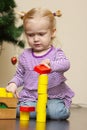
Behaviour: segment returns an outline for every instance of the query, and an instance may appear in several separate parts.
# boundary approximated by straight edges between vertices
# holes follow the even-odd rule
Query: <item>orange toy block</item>
[[[49,68],[43,64],[41,64],[39,65],[34,67],[34,71],[38,72],[40,74],[45,74],[50,73],[51,69],[52,68]]]

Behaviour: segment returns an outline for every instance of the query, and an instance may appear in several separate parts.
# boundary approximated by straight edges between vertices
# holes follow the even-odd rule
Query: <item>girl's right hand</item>
[[[17,87],[15,83],[10,83],[6,88],[7,93],[8,92],[12,92],[14,95],[14,96],[19,98],[18,92],[17,91]]]

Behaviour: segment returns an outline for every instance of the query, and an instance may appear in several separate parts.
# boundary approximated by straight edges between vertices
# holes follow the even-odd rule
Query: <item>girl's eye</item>
[[[38,34],[32,33],[26,33],[26,35],[30,37],[34,37],[35,35],[42,36],[43,36],[47,33],[36,33]]]
[[[44,36],[46,34],[44,33],[39,33],[40,36]]]
[[[28,34],[29,37],[32,37],[36,34],[31,33],[33,34]]]

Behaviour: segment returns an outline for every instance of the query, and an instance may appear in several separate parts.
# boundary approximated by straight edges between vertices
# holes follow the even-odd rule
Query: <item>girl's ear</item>
[[[56,34],[56,29],[53,29],[52,32],[52,38],[55,38]]]

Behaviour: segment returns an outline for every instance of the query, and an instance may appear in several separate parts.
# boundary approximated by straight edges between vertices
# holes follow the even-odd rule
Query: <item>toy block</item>
[[[13,93],[9,92],[6,91],[6,88],[0,88],[0,97],[10,97],[8,98],[14,97]]]
[[[5,98],[1,97],[3,98],[0,97],[0,103],[4,103],[7,107],[8,108],[13,108],[17,106],[17,99],[15,98],[11,98],[3,97]]]
[[[0,119],[15,119],[16,117],[16,112],[17,102],[18,102],[16,98],[0,97]]]
[[[47,87],[47,84],[44,88],[44,85],[39,85],[38,88],[37,92],[38,90],[38,94],[46,94],[47,92],[48,85]]]
[[[27,120],[25,121],[29,120],[30,116],[30,112],[31,112],[35,111],[35,107],[25,106],[20,106],[20,120]]]
[[[44,104],[45,103],[46,105],[48,96],[47,94],[38,94],[38,101],[41,105],[43,103]]]
[[[51,69],[52,68],[49,68],[43,64],[41,64],[39,65],[34,67],[34,71],[38,72],[40,74],[45,74],[50,73]]]
[[[37,112],[37,120],[36,118],[37,122],[46,122],[46,112]]]
[[[15,98],[14,97],[13,93],[9,92],[6,91],[6,88],[0,88],[0,119],[12,119],[16,118],[16,111],[17,103],[17,99]]]
[[[43,85],[41,84],[48,85],[48,75],[46,74],[40,74],[38,78],[38,85]]]
[[[36,120],[38,122],[46,122],[46,110],[47,102],[48,94],[47,96],[48,82],[48,75],[46,74],[50,73],[51,69],[44,65],[45,64],[41,64],[39,65],[34,67],[34,72],[35,70],[38,74],[39,72],[38,83],[38,98],[36,108],[37,115]]]
[[[44,102],[41,103],[37,102],[36,108],[36,112],[39,112],[37,113],[42,112],[42,113],[46,112],[46,107],[47,103],[42,103]]]

